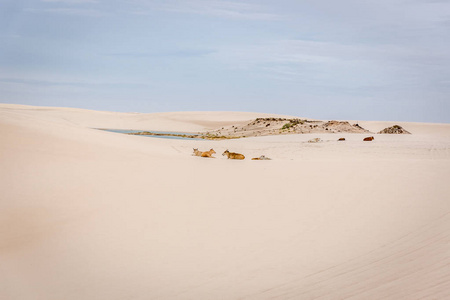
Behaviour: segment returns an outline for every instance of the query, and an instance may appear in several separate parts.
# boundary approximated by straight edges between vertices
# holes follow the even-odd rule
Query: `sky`
[[[242,1],[200,0],[0,0],[0,102],[44,106],[73,107],[99,110],[144,113],[178,111],[245,111],[283,114],[320,119],[357,120],[384,120],[450,123],[450,0],[271,0],[246,0]]]

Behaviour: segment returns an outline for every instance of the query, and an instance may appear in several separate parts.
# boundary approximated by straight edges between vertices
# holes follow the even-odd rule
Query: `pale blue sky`
[[[0,0],[0,102],[50,106],[66,106],[101,110],[144,112],[215,110],[269,112],[323,119],[384,120],[439,122],[450,122],[450,1],[442,0],[343,0],[339,1],[263,0],[230,1],[214,0]]]

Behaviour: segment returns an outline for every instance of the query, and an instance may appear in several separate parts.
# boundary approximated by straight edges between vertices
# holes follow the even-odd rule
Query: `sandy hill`
[[[233,137],[249,137],[273,135],[292,134],[305,134],[338,133],[369,133],[369,131],[361,127],[357,124],[352,125],[346,121],[323,121],[294,118],[282,118],[268,117],[264,118],[260,117],[246,124],[245,123],[237,125],[226,126],[207,133],[212,136]]]

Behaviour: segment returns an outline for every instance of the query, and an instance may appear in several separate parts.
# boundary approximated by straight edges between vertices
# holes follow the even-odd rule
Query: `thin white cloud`
[[[348,87],[368,86],[415,85],[434,81],[446,76],[444,71],[440,70],[442,63],[450,59],[450,55],[443,52],[436,52],[431,57],[426,48],[410,48],[406,46],[392,45],[384,45],[372,46],[357,44],[350,45],[337,43],[302,40],[283,40],[259,45],[225,47],[210,55],[230,69],[250,71],[257,75],[276,79],[303,82],[309,84],[317,84]]]
[[[90,9],[68,8],[44,8],[40,9],[34,8],[29,8],[24,10],[27,12],[32,13],[43,13],[60,14],[73,15],[80,16],[97,17],[104,16],[107,14],[104,12],[102,12],[98,10]]]
[[[59,3],[76,4],[93,3],[98,3],[98,0],[41,0],[41,2],[54,3]]]
[[[269,12],[261,6],[242,2],[223,1],[219,0],[214,1],[200,0],[188,0],[186,1],[165,1],[158,4],[152,4],[153,8],[169,12],[195,14],[225,18],[255,20],[275,20],[280,19],[278,15]]]
[[[215,53],[215,50],[209,49],[195,49],[191,48],[189,49],[175,49],[168,51],[162,51],[134,52],[116,52],[104,53],[100,56],[113,57],[135,58],[137,59],[149,57],[148,58],[162,57],[181,58],[204,57],[209,55]]]
[[[122,85],[133,86],[140,86],[145,85],[145,83],[129,82],[121,82],[113,81],[109,82],[105,81],[72,81],[50,80],[52,79],[46,80],[30,78],[18,78],[4,77],[0,77],[0,84],[16,84],[32,86],[63,86],[86,87],[112,86]]]
[[[248,62],[249,64],[273,62],[274,63],[288,63],[295,64],[310,63],[315,64],[356,61],[385,62],[389,63],[398,62],[409,62],[413,61],[422,65],[432,64],[437,61],[446,59],[450,56],[445,52],[436,50],[431,57],[427,49],[418,47],[412,48],[405,46],[387,44],[374,46],[361,44],[343,44],[330,42],[326,42],[303,40],[282,40],[256,45],[251,45],[228,47],[224,47],[215,54],[217,58],[231,61]]]
[[[0,37],[5,38],[11,38],[15,39],[17,38],[21,38],[22,36],[18,34],[0,34]]]

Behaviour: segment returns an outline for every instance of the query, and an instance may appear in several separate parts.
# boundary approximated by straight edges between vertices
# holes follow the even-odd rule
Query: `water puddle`
[[[117,133],[126,134],[136,135],[145,137],[160,138],[172,139],[193,140],[205,140],[201,138],[200,139],[201,134],[193,133],[180,132],[162,131],[157,131],[135,130],[112,129],[105,129],[101,128],[103,129],[98,129],[100,130]]]

